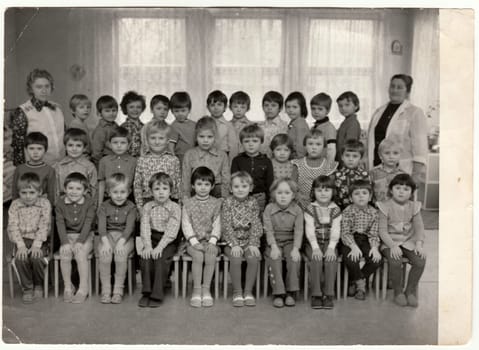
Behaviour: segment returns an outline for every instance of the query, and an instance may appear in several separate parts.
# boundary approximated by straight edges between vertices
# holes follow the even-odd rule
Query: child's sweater
[[[110,146],[110,137],[112,133],[118,126],[115,122],[111,122],[101,119],[92,134],[91,143],[91,157],[93,164],[97,165],[101,158],[105,156],[113,153]]]
[[[306,155],[306,151],[303,142],[305,137],[309,132],[309,127],[304,117],[298,117],[290,122],[288,126],[288,135],[293,142],[295,153],[294,151],[293,158],[301,158]]]
[[[355,113],[354,115],[347,116],[341,124],[337,132],[336,145],[336,161],[340,161],[342,150],[347,140],[353,139],[360,141],[361,129],[360,124]]]
[[[318,203],[314,202],[307,206],[304,214],[305,220],[305,234],[312,248],[315,249],[319,248],[319,243],[328,243],[328,248],[335,249],[336,246],[340,238],[341,212],[339,207],[332,201],[327,207],[321,207]]]
[[[221,213],[221,219],[224,241],[231,247],[239,246],[243,248],[250,246],[260,247],[260,238],[263,234],[263,230],[259,214],[260,210],[257,202],[255,198],[249,197],[243,200],[239,200],[232,195],[223,201]]]
[[[33,165],[28,162],[17,166],[14,172],[12,183],[13,183],[12,194],[12,198],[15,199],[19,197],[18,193],[17,184],[18,179],[24,174],[28,172],[34,173],[39,176],[42,190],[42,196],[46,196],[52,205],[53,205],[55,201],[56,189],[55,187],[56,183],[56,177],[55,170],[50,166],[43,162],[40,164]]]
[[[190,198],[185,199],[183,204],[182,221],[182,227],[183,233],[187,241],[192,245],[202,241],[208,241],[215,244],[221,236],[221,224],[220,213],[222,201],[223,200],[210,196],[206,199],[199,199],[195,196]]]
[[[337,191],[338,204],[341,209],[345,209],[351,202],[349,191],[350,186],[354,181],[361,180],[365,180],[370,181],[368,173],[360,166],[354,169],[350,169],[342,165],[334,174],[335,184]]]

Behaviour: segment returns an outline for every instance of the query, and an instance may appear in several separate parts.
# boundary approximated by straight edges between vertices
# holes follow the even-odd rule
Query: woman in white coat
[[[386,138],[392,138],[399,139],[402,145],[402,152],[399,163],[399,167],[406,172],[411,174],[416,183],[424,183],[428,149],[427,144],[427,121],[422,110],[418,107],[410,103],[408,99],[413,82],[412,77],[404,74],[398,74],[391,77],[389,88],[389,94],[390,102],[382,106],[375,111],[371,119],[368,132],[368,160],[369,170],[381,163],[378,153],[378,147],[382,140]]]

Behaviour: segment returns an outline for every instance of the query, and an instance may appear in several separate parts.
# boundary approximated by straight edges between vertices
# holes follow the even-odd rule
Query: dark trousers
[[[405,292],[407,294],[417,295],[417,287],[424,270],[426,261],[414,252],[403,247],[400,247],[403,253],[403,256],[409,260],[411,266]],[[382,252],[388,262],[391,283],[394,291],[394,295],[396,296],[402,292],[402,259],[395,259],[391,257],[391,252],[389,248],[385,248]]]
[[[164,290],[165,282],[168,277],[173,255],[176,253],[177,247],[175,243],[171,243],[164,249],[160,258],[156,259],[151,258],[147,259],[140,258],[140,265],[142,280],[142,294],[146,295],[153,299],[160,300],[164,300]],[[158,244],[163,234],[161,233],[153,232],[151,237],[153,249]]]
[[[310,261],[310,265],[311,285],[312,289],[311,296],[322,296],[324,291],[324,295],[330,296],[334,296],[334,286],[336,278],[337,266],[337,261],[327,261],[323,259],[319,261],[313,260],[312,255],[312,248],[310,244],[306,244],[305,248],[305,252],[308,257]],[[329,240],[323,243],[319,243],[320,250],[322,251],[323,255],[325,254],[329,243]],[[324,267],[324,289],[321,286],[321,281],[323,273],[323,265]]]
[[[373,262],[372,258],[369,254],[371,248],[367,236],[363,234],[355,233],[354,236],[355,241],[362,253],[363,258],[365,259],[365,263],[362,269],[360,267],[360,261],[358,260],[354,262],[348,255],[351,251],[349,247],[343,244],[342,251],[342,255],[350,276],[350,281],[356,281],[362,279],[366,279],[373,273],[374,273],[381,264],[381,261],[377,262]]]
[[[39,258],[33,258],[29,252],[27,259],[23,260],[15,258],[13,264],[15,270],[18,275],[23,291],[31,291],[36,286],[43,287],[44,277],[44,269],[47,264],[46,258],[48,255],[48,246],[44,243],[41,248],[43,256]],[[25,244],[28,249],[32,246],[33,240],[29,239],[24,239]]]

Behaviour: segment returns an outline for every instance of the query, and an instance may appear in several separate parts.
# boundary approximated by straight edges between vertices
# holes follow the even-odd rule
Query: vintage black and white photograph
[[[3,237],[2,341],[6,344],[337,345],[438,345],[439,284],[440,114],[439,8],[227,7],[11,7],[4,10]]]

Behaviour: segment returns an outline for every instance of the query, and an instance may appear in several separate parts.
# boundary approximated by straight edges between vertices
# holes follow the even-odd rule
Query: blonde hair
[[[237,171],[231,175],[230,184],[231,187],[233,180],[237,178],[247,183],[252,187],[253,187],[253,179],[249,173],[245,171]]]
[[[287,183],[294,195],[294,198],[296,198],[298,191],[298,187],[297,183],[290,178],[279,178],[274,181],[270,187],[270,196],[276,203],[275,192],[281,183]]]
[[[378,147],[378,153],[380,156],[384,150],[394,148],[398,149],[400,152],[403,149],[402,144],[398,138],[394,137],[390,137],[382,140]]]
[[[150,148],[148,142],[148,137],[153,134],[159,132],[169,132],[170,126],[163,120],[153,119],[145,125],[141,130],[141,148],[140,155],[143,156],[150,152]]]
[[[111,176],[107,178],[105,182],[107,190],[109,191],[115,187],[120,185],[124,185],[128,187],[129,180],[124,174],[120,173],[115,173],[111,175]]]

